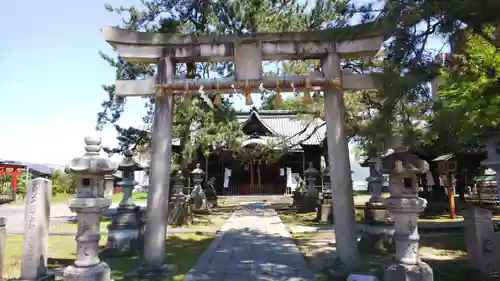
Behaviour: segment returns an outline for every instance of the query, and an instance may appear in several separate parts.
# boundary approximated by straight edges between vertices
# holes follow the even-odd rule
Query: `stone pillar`
[[[6,240],[6,225],[7,221],[6,217],[0,217],[0,279],[3,279],[3,272],[4,256]]]
[[[190,211],[189,197],[183,193],[184,185],[184,178],[180,170],[175,174],[174,183],[174,192],[171,198],[169,209],[169,223],[179,226],[189,223]]]
[[[343,275],[351,272],[359,268],[360,264],[360,257],[357,245],[357,240],[355,220],[355,211],[348,146],[344,125],[344,111],[345,109],[341,84],[340,87],[334,86],[328,86],[324,92],[324,106],[325,118],[327,129],[327,140],[330,178],[332,193],[333,209],[335,225],[335,237],[336,241],[338,258],[337,264],[341,265],[336,271]],[[322,70],[326,79],[333,79],[341,83],[341,74],[339,53],[330,53],[322,61]],[[344,274],[340,273],[344,270]]]
[[[25,217],[24,236],[22,252],[21,280],[55,280],[54,274],[47,274],[47,265],[48,237],[50,213],[50,200],[52,196],[52,181],[44,178],[36,178],[27,182],[27,193],[25,211]]]
[[[498,256],[500,253],[498,253],[498,236],[494,232],[494,228],[491,211],[475,206],[471,206],[464,211],[465,239],[468,259],[469,273],[469,279],[465,280],[474,280],[472,279],[483,280],[495,271],[499,269],[498,262],[499,260],[494,261],[494,256]],[[493,255],[491,246],[497,249],[497,253]]]
[[[156,89],[152,131],[151,154],[150,180],[148,189],[147,210],[146,214],[147,220],[144,239],[144,246],[142,264],[140,268],[129,276],[131,278],[147,278],[152,277],[159,278],[161,277],[166,279],[173,275],[174,266],[165,265],[165,247],[167,228],[168,198],[169,194],[171,155],[172,157],[172,116],[174,99],[172,94],[164,89]],[[159,60],[157,67],[156,84],[161,85],[171,83],[174,73],[174,64],[169,56]]]
[[[97,137],[85,137],[85,154],[72,160],[66,168],[67,172],[77,175],[79,179],[77,183],[77,193],[76,198],[69,200],[69,208],[76,213],[78,227],[75,239],[77,243],[76,254],[76,259],[73,265],[68,266],[64,271],[63,276],[65,281],[105,281],[110,280],[110,267],[104,262],[100,261],[98,254],[100,235],[100,222],[101,214],[104,210],[108,209],[112,202],[110,198],[103,198],[104,192],[104,179],[106,174],[113,174],[116,170],[111,164],[108,158],[100,157],[101,145],[101,138]]]
[[[208,210],[207,202],[205,193],[204,192],[202,186],[203,177],[205,173],[200,167],[200,163],[197,163],[195,168],[191,173],[193,179],[194,187],[193,191],[191,193],[191,198],[193,199],[194,205],[194,211],[197,212],[204,212]]]
[[[309,162],[309,168],[304,171],[304,175],[307,183],[307,197],[303,199],[303,201],[301,205],[300,206],[300,211],[303,212],[314,212],[316,207],[318,204],[318,193],[315,187],[315,184],[316,178],[319,173],[317,169],[315,169],[312,162]]]
[[[132,199],[132,195],[133,189],[137,183],[135,180],[135,172],[143,170],[143,167],[134,159],[132,151],[125,151],[123,160],[118,166],[118,170],[122,172],[122,180],[116,184],[122,188],[123,196],[118,206],[117,212],[108,228],[108,233],[107,248],[104,254],[113,256],[117,254],[121,256],[138,253],[142,247],[141,230],[140,207],[135,205]]]
[[[383,204],[382,189],[382,175],[380,172],[381,164],[379,158],[370,158],[367,162],[370,172],[370,176],[366,179],[371,189],[371,199],[365,204],[363,225],[362,228],[362,237],[359,243],[360,251],[369,253],[373,252],[380,253],[385,253],[393,250],[395,246],[393,238],[394,228],[393,223],[393,219]]]
[[[389,173],[389,188],[391,196],[383,201],[386,207],[394,216],[395,229],[394,236],[396,247],[396,252],[394,258],[394,262],[388,265],[384,270],[384,281],[433,281],[433,272],[430,266],[420,260],[419,251],[419,246],[418,219],[419,213],[423,212],[427,204],[426,200],[417,196],[418,186],[417,175],[428,171],[428,164],[414,155],[401,150],[397,150],[391,154],[384,157],[382,164],[382,173]]]

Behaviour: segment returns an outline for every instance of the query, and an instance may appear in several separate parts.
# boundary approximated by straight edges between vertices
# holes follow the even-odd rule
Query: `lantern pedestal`
[[[382,202],[367,202],[365,205],[363,225],[362,226],[362,234],[361,239],[358,244],[360,251],[366,253],[385,253],[394,252],[395,248],[394,238],[393,240],[394,228],[393,220],[392,218]]]
[[[135,161],[134,156],[132,151],[125,151],[123,160],[118,166],[118,170],[122,172],[122,180],[116,184],[122,188],[123,195],[122,199],[117,208],[117,212],[108,228],[108,235],[107,248],[101,253],[107,256],[125,256],[139,253],[142,249],[143,243],[143,238],[140,229],[141,228],[140,207],[135,205],[132,199],[133,188],[137,183],[134,176],[134,171],[140,171],[144,169],[139,163]]]
[[[395,230],[394,236],[396,245],[396,253],[394,259],[394,263],[388,265],[384,270],[384,281],[433,281],[433,272],[431,266],[420,260],[419,251],[419,237],[417,224],[419,213],[423,212],[427,204],[427,201],[412,194],[408,196],[388,197],[384,202],[389,210],[394,214]]]
[[[304,213],[315,212],[318,205],[318,197],[311,197],[306,195],[306,196],[302,198],[299,210],[300,213]]]
[[[173,194],[169,203],[169,224],[180,226],[190,223],[191,206],[189,201],[189,197],[182,193],[178,194]]]
[[[418,263],[420,264],[415,265],[403,264],[395,263],[390,265],[385,268],[384,273],[384,281],[433,281],[433,272],[431,267],[427,264],[423,262]]]
[[[140,210],[140,206],[119,206],[117,209],[117,213],[112,222],[108,227],[108,235],[107,248],[101,253],[106,256],[120,256],[136,254],[140,252],[142,248],[142,238],[140,229],[141,225]]]
[[[333,205],[331,195],[331,193],[323,193],[322,198],[319,199],[319,203],[317,209],[317,221],[324,222],[328,222],[333,223]]]
[[[81,281],[93,281],[110,280],[111,270],[107,263],[101,262],[97,264],[90,267],[79,267],[72,265],[65,268],[64,273],[64,280]]]
[[[380,172],[381,166],[380,158],[376,157],[377,158],[370,158],[364,165],[370,168],[370,176],[366,179],[371,189],[371,198],[365,205],[364,212],[364,216],[362,228],[362,237],[358,244],[360,251],[366,253],[383,253],[394,252],[395,246],[393,237],[394,231],[393,219],[389,212],[387,211],[383,202],[382,189],[382,176]]]

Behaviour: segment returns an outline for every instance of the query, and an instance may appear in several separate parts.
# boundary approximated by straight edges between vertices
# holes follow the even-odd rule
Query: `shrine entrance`
[[[101,30],[105,39],[117,52],[124,61],[131,63],[156,63],[157,69],[155,75],[136,80],[117,80],[115,86],[115,96],[154,96],[154,109],[151,133],[151,177],[148,196],[150,204],[148,208],[143,261],[145,265],[160,268],[164,263],[165,249],[164,242],[167,223],[164,214],[168,205],[161,200],[151,200],[163,196],[170,188],[163,183],[170,183],[170,162],[172,151],[171,145],[164,145],[172,142],[172,128],[174,96],[181,95],[186,102],[190,102],[193,95],[199,95],[209,106],[221,106],[221,94],[242,95],[246,105],[253,105],[251,93],[273,92],[276,104],[281,102],[281,93],[288,92],[302,93],[304,102],[312,103],[311,92],[323,91],[330,178],[335,194],[332,199],[335,222],[335,236],[337,243],[338,260],[345,270],[352,271],[358,268],[361,261],[358,250],[349,151],[344,125],[344,107],[343,91],[353,91],[376,88],[370,73],[355,73],[343,70],[343,61],[376,55],[382,45],[385,36],[372,23],[344,28],[308,31],[304,32],[259,33],[239,35],[233,34],[182,35],[153,32],[141,32],[105,26]],[[176,76],[176,65],[188,62],[208,62],[230,62],[234,64],[234,76],[212,79],[187,79]],[[320,69],[298,76],[265,76],[263,70],[263,62],[281,60],[311,60],[320,60]]]
[[[21,165],[9,164],[0,164],[0,204],[3,204],[15,201],[16,199],[17,177],[21,175],[25,172],[25,166]]]

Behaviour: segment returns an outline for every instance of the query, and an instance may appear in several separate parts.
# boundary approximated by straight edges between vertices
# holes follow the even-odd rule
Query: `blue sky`
[[[72,158],[83,154],[83,136],[94,132],[97,113],[100,109],[100,103],[107,97],[100,85],[114,83],[115,73],[98,55],[99,49],[113,56],[114,53],[101,37],[100,25],[115,25],[121,20],[118,16],[105,10],[101,1],[77,1],[49,0],[43,1],[4,1],[0,7],[4,12],[0,20],[2,28],[0,50],[0,125],[0,159],[14,160],[64,165]],[[139,97],[127,100],[126,112],[121,121],[122,125],[140,125],[144,109],[143,102]],[[99,133],[103,138],[103,145],[112,145],[116,142],[114,130],[110,127]],[[131,0],[109,0],[105,2],[114,6],[129,5],[140,1]],[[244,108],[242,98],[235,98],[236,108]],[[260,100],[255,96],[254,101]]]
[[[100,103],[107,97],[100,85],[114,83],[115,73],[98,55],[99,49],[113,56],[114,53],[101,37],[100,25],[114,25],[120,22],[120,17],[104,10],[104,2],[115,6],[128,5],[139,2],[131,0],[87,1],[74,1],[50,0],[43,1],[5,1],[0,5],[0,9],[7,12],[0,18],[2,43],[0,47],[0,130],[0,159],[4,159],[59,164],[65,164],[73,157],[80,155],[83,151],[83,137],[94,131],[97,113],[100,109]],[[140,125],[143,111],[143,101],[139,98],[128,99],[126,112],[121,121],[125,125]],[[104,145],[112,145],[116,142],[113,128],[106,128],[101,134]],[[236,103],[243,106],[242,99],[236,99]]]

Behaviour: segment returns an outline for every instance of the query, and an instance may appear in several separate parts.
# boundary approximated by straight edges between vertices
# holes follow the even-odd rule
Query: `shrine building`
[[[236,117],[241,127],[244,138],[240,145],[245,149],[237,156],[231,151],[225,151],[209,156],[208,161],[200,155],[200,163],[205,171],[207,179],[215,177],[217,186],[222,189],[224,195],[275,195],[284,194],[287,183],[287,174],[290,173],[294,177],[299,174],[303,179],[303,173],[312,161],[315,168],[321,170],[322,163],[321,159],[326,153],[324,142],[326,135],[326,125],[324,121],[318,118],[307,120],[299,116],[294,112],[286,110],[258,110],[254,107],[249,112],[236,112]],[[266,146],[270,149],[276,150],[272,159],[251,154],[253,150],[258,150],[258,146]],[[225,176],[230,169],[230,178],[224,186]],[[319,176],[316,184],[321,185],[321,180]]]

